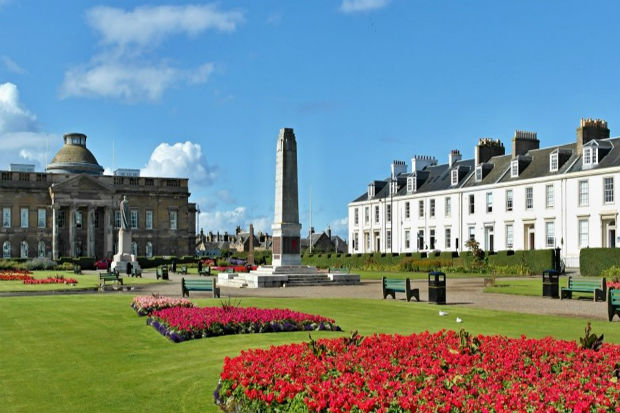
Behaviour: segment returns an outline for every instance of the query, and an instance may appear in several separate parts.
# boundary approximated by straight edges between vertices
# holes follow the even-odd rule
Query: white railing
[[[566,255],[566,256],[562,258],[564,259],[566,268],[579,268],[580,264],[580,262],[579,255]]]

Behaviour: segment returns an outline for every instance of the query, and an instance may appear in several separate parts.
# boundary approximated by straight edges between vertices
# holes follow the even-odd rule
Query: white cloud
[[[245,231],[249,230],[249,225],[253,224],[255,233],[261,232],[266,233],[271,233],[271,227],[273,220],[265,216],[250,216],[247,211],[247,208],[242,205],[231,210],[224,210],[204,211],[199,214],[200,223],[200,227],[204,228],[205,232],[218,232],[222,233],[226,231],[232,233],[238,225]]]
[[[20,102],[19,91],[16,85],[12,83],[2,83],[0,87],[0,145],[3,149],[0,153],[0,168],[6,169],[9,163],[16,163],[25,162],[38,164],[39,171],[46,165],[48,152],[47,148],[49,142],[56,143],[57,136],[41,132],[35,115],[29,112]]]
[[[333,220],[328,224],[332,232],[332,236],[339,235],[342,239],[347,240],[348,238],[348,217],[345,217]]]
[[[132,44],[143,46],[148,46],[159,43],[167,36],[182,33],[190,35],[195,35],[208,29],[214,29],[219,31],[228,32],[234,31],[239,23],[244,21],[243,13],[239,11],[219,11],[215,5],[159,6],[155,7],[149,6],[138,7],[131,11],[126,11],[121,9],[103,6],[92,8],[87,13],[87,19],[92,27],[102,35],[104,43],[122,46]]]
[[[164,58],[149,59],[147,55],[165,39],[176,34],[196,35],[210,29],[223,32],[231,32],[244,20],[242,11],[221,11],[214,5],[186,5],[184,6],[144,6],[128,11],[122,9],[102,6],[90,9],[87,13],[87,21],[101,35],[103,48],[86,64],[66,70],[60,93],[61,98],[81,97],[118,99],[130,103],[159,100],[167,89],[185,84],[195,85],[205,83],[214,71],[214,64],[209,62],[193,68],[182,67],[170,63]]]
[[[2,56],[0,59],[3,65],[7,71],[17,74],[25,74],[26,72],[23,68],[18,65],[17,63],[7,56]],[[1,0],[0,1],[0,6],[2,5]]]
[[[176,177],[189,177],[190,184],[207,185],[213,182],[215,175],[215,168],[208,165],[202,154],[202,149],[200,144],[187,141],[183,143],[176,143],[172,145],[165,143],[161,143],[154,149],[146,166],[141,171],[141,176]]]
[[[340,10],[345,13],[350,13],[363,12],[383,8],[388,4],[390,0],[343,0],[341,4]]]
[[[68,70],[65,74],[64,82],[61,87],[61,97],[77,96],[84,97],[100,97],[120,99],[129,102],[135,102],[143,100],[154,101],[159,100],[166,89],[179,84],[185,83],[196,84],[206,82],[209,75],[213,70],[213,64],[207,63],[195,69],[191,70],[174,68],[163,64],[159,66],[146,66],[118,61],[111,61],[92,64],[86,67]]]

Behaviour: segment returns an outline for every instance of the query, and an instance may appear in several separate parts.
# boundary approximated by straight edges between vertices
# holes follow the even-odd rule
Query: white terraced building
[[[466,249],[463,241],[474,237],[485,251],[559,248],[567,267],[579,266],[579,249],[586,247],[615,247],[617,242],[616,225],[620,205],[615,183],[620,182],[620,138],[611,138],[606,120],[582,119],[577,130],[576,142],[541,149],[535,132],[516,131],[512,140],[512,151],[507,155],[500,140],[480,139],[475,148],[474,159],[462,160],[459,150],[452,150],[447,164],[438,164],[435,158],[428,156],[413,156],[410,171],[404,161],[393,161],[388,179],[371,181],[366,192],[348,205],[350,253],[367,253],[371,252],[398,253],[439,250],[446,251],[462,251]]]

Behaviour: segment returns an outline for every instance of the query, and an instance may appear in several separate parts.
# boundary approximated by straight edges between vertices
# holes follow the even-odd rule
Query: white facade
[[[470,236],[474,237],[485,251],[560,248],[567,266],[578,266],[580,247],[615,247],[617,242],[616,225],[620,204],[618,197],[620,178],[620,139],[602,139],[583,144],[584,151],[601,141],[608,152],[599,152],[598,162],[587,166],[579,149],[579,137],[577,144],[563,146],[566,156],[559,169],[553,148],[537,149],[538,140],[534,141],[530,140],[526,144],[537,146],[527,151],[527,156],[532,159],[522,170],[521,176],[511,177],[511,161],[517,158],[513,139],[513,154],[503,155],[503,145],[500,154],[485,160],[491,169],[497,167],[489,182],[476,173],[475,160],[464,161],[461,165],[469,165],[468,171],[456,185],[450,185],[450,173],[459,165],[439,165],[437,170],[425,169],[435,179],[428,178],[418,191],[405,184],[404,177],[419,176],[416,172],[394,176],[384,181],[374,181],[375,187],[368,194],[349,204],[349,253],[392,252],[401,253],[432,250],[465,251],[464,244]],[[399,182],[397,190],[389,194],[388,182]],[[445,183],[442,187],[437,183],[443,175]],[[526,170],[532,177],[524,177]]]

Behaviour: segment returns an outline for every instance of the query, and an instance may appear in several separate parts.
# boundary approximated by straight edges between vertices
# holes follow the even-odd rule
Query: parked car
[[[112,261],[110,258],[104,258],[100,260],[96,262],[95,261],[94,267],[95,265],[95,269],[102,270],[107,270],[109,265]]]

